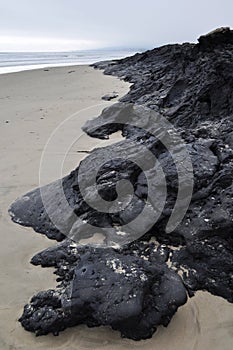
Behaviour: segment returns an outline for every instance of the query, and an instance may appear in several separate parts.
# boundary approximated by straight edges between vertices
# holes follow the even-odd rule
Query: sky
[[[221,26],[229,26],[233,28],[233,0],[150,0],[38,0],[0,0],[0,51],[57,51],[91,49],[110,47],[141,48],[151,48],[169,43],[195,42],[199,36]]]

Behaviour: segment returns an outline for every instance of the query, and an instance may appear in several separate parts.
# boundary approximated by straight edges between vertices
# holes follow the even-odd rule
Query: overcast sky
[[[228,26],[233,27],[233,0],[150,0],[0,0],[0,51],[40,50],[69,50],[123,46],[131,48],[150,48],[168,43],[191,41],[195,42],[198,36],[220,26]]]

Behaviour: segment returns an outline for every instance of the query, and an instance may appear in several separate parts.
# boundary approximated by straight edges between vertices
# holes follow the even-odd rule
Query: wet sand
[[[19,196],[39,186],[39,168],[41,156],[46,143],[53,131],[66,119],[81,109],[80,117],[76,122],[77,134],[81,135],[78,140],[70,149],[64,163],[63,174],[69,173],[86,154],[77,151],[88,151],[97,146],[104,145],[105,141],[96,140],[82,134],[81,127],[85,119],[97,116],[103,108],[114,102],[103,102],[100,97],[116,90],[122,97],[127,91],[130,85],[113,77],[105,76],[100,72],[86,66],[75,66],[77,67],[54,68],[0,75],[0,150],[1,154],[0,171],[1,176],[0,191],[0,232],[1,238],[0,255],[1,259],[0,274],[1,287],[0,308],[0,350],[17,349],[23,350],[36,349],[104,349],[108,350],[141,349],[174,350],[178,349],[187,350],[217,349],[231,350],[233,341],[233,306],[221,298],[212,296],[208,293],[198,292],[185,306],[181,307],[167,328],[160,327],[151,340],[136,342],[125,339],[121,339],[119,333],[105,327],[89,329],[85,326],[80,326],[64,331],[57,338],[51,335],[39,337],[25,331],[17,320],[22,312],[22,308],[29,300],[33,294],[45,289],[54,288],[56,284],[52,269],[47,268],[35,267],[30,264],[30,258],[36,253],[56,243],[30,229],[12,223],[7,212],[9,205]],[[52,157],[60,157],[61,153],[54,151]],[[47,180],[50,181],[53,176],[52,168]],[[119,138],[119,135],[114,135],[112,141]]]

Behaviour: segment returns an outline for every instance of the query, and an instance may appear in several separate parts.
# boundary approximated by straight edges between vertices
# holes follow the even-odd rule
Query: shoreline
[[[3,155],[1,165],[1,173],[4,179],[1,185],[1,196],[3,203],[0,215],[1,237],[4,244],[1,248],[1,277],[4,288],[1,292],[1,326],[0,341],[1,349],[6,350],[10,348],[23,349],[43,349],[47,347],[53,349],[61,348],[66,349],[100,348],[111,349],[129,349],[133,346],[150,350],[156,347],[160,349],[196,349],[201,350],[205,348],[219,349],[220,347],[227,350],[231,340],[230,333],[232,306],[221,298],[213,296],[206,292],[200,292],[178,311],[167,328],[160,327],[152,339],[138,343],[125,339],[121,339],[119,333],[103,327],[91,329],[84,326],[78,326],[67,330],[56,337],[50,335],[38,338],[24,330],[16,319],[21,315],[23,306],[27,303],[32,295],[42,290],[55,287],[55,278],[52,274],[53,270],[37,268],[31,265],[29,261],[33,254],[53,244],[50,240],[28,228],[17,225],[12,222],[7,212],[9,205],[19,196],[38,186],[38,172],[40,156],[46,141],[53,130],[58,125],[68,116],[80,109],[87,108],[91,104],[104,104],[109,106],[117,100],[105,103],[100,99],[104,94],[117,90],[122,97],[128,91],[129,85],[115,77],[109,76],[104,76],[102,72],[86,66],[70,66],[63,68],[53,68],[46,72],[40,69],[2,75],[0,79],[1,117],[1,138]],[[66,174],[77,166],[78,161],[86,155],[75,152],[71,153],[64,170]],[[82,141],[82,145],[90,149],[100,144],[104,146],[104,141],[85,136]],[[98,115],[103,108],[99,106],[95,111],[93,117]],[[76,72],[69,73],[70,69]]]
[[[0,52],[0,75],[3,74],[19,72],[24,71],[50,68],[65,67],[89,65],[102,61],[116,60],[132,56],[137,53],[142,51],[139,49],[132,49],[103,49],[78,51],[58,52]]]
[[[20,66],[4,67],[0,67],[0,75],[7,74],[18,73],[28,71],[41,70],[46,69],[66,67],[71,67],[84,66],[88,66],[90,65],[85,63],[79,62],[81,63],[70,63],[46,64],[24,65]]]

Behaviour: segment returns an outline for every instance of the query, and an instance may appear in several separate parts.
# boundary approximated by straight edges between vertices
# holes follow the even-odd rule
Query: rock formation
[[[204,290],[233,302],[233,242],[232,238],[233,220],[233,187],[232,183],[233,157],[233,31],[228,28],[222,28],[199,38],[198,44],[168,45],[117,61],[95,63],[94,67],[133,83],[128,94],[117,103],[102,112],[100,116],[86,123],[84,129],[89,136],[106,139],[113,132],[121,130],[124,140],[108,147],[93,150],[71,174],[62,179],[61,184],[72,214],[63,211],[59,189],[59,181],[49,184],[45,188],[33,190],[12,204],[10,211],[13,220],[61,242],[56,246],[45,250],[32,258],[32,264],[55,268],[60,284],[57,289],[38,293],[25,308],[20,320],[24,328],[39,335],[51,332],[56,334],[68,327],[84,323],[90,326],[108,325],[121,332],[122,336],[137,340],[150,338],[158,325],[167,326],[173,315],[187,300],[186,291],[191,298],[197,290]],[[191,202],[183,219],[172,232],[166,233],[166,226],[175,204],[181,181],[185,188],[185,179],[178,177],[176,165],[170,151],[161,141],[161,137],[166,131],[162,126],[162,120],[167,120],[176,130],[184,142],[192,163],[194,184]],[[99,169],[96,179],[99,195],[112,207],[117,195],[117,183],[128,180],[132,183],[133,194],[129,203],[128,187],[123,187],[123,203],[126,209],[118,212],[99,212],[84,200],[78,179],[80,167],[85,169],[85,194],[95,202],[95,193],[91,179],[99,160],[110,159]],[[124,233],[117,229],[128,224],[142,212],[148,196],[153,214],[159,217],[153,225],[145,226],[151,216],[147,210],[144,221],[136,227],[142,234],[133,236],[135,227],[129,225]],[[140,162],[148,153],[137,145],[145,146],[157,158],[156,162],[149,162],[145,175],[138,165],[129,160],[121,159],[122,154],[136,155]],[[101,247],[77,244],[82,239],[91,237],[95,232],[90,231],[88,224],[98,227],[105,239]],[[164,208],[155,207],[158,202],[163,200],[158,165],[162,168],[166,178],[167,192]],[[154,190],[159,199],[155,204],[149,194],[147,180],[154,179]],[[132,125],[135,116],[140,115],[146,131]],[[178,165],[186,161],[179,154],[179,144],[173,144],[174,155],[178,154]],[[161,128],[149,122],[152,111],[161,124]],[[49,203],[46,209],[42,196],[43,191]],[[127,123],[121,121],[126,114],[132,117]],[[57,218],[58,226],[50,218]]]

